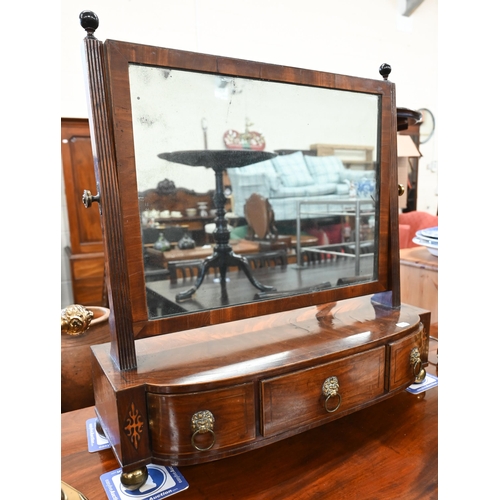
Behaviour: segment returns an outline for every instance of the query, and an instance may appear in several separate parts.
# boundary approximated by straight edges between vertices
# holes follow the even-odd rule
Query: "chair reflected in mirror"
[[[184,260],[172,261],[168,262],[168,269],[171,283],[174,284],[178,283],[178,280],[181,279],[184,281],[191,279],[196,279],[201,271],[203,262],[203,260],[199,259],[194,259],[192,260]]]
[[[288,258],[287,251],[283,249],[276,250],[263,252],[252,254],[246,254],[245,257],[249,263],[252,269],[265,268],[265,267],[272,268],[285,268],[288,263]]]
[[[261,195],[257,193],[253,193],[247,200],[244,207],[244,211],[248,226],[247,238],[251,240],[268,240],[273,241],[278,239],[278,231],[275,225],[274,212],[269,201]]]
[[[246,259],[252,270],[263,268],[286,268],[288,261],[287,253],[285,249],[275,250],[262,252],[251,254],[246,254],[242,257]],[[196,279],[201,271],[203,263],[203,259],[195,259],[191,260],[181,260],[168,262],[168,268],[171,284],[177,284],[180,280],[185,281]],[[210,274],[213,273],[213,279],[218,277],[218,268],[209,268],[207,272]]]
[[[268,199],[257,193],[253,193],[247,200],[244,207],[245,218],[248,224],[245,238],[251,241],[258,241],[260,249],[264,251],[280,250],[287,251],[292,245],[292,237],[289,235],[280,235],[276,226],[274,211]]]

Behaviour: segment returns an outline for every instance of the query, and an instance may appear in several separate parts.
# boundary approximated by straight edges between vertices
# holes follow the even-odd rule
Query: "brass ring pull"
[[[208,431],[203,431],[203,432],[199,430],[195,431],[191,439],[191,443],[194,448],[199,451],[207,451],[211,449],[215,443],[215,439],[216,440],[214,431],[210,429],[206,430]],[[209,446],[202,448],[204,447],[199,447],[195,442],[195,437],[199,434],[200,434],[205,432],[209,432],[211,433],[213,437],[212,441]]]
[[[338,392],[336,395],[338,397],[338,401],[336,406],[334,407],[336,408],[330,409],[328,407],[328,402],[332,395],[330,395],[326,398],[325,403],[325,408],[327,412],[332,413],[336,411],[340,406],[341,402],[341,396]]]
[[[336,411],[340,407],[342,399],[339,392],[339,385],[337,377],[333,376],[326,379],[323,384],[322,391],[323,395],[326,397],[324,405],[327,412],[332,413]],[[333,396],[337,396],[338,400],[337,405],[333,408],[328,408],[328,402]]]
[[[212,413],[208,410],[204,410],[196,413],[192,416],[191,423],[191,427],[193,431],[193,434],[191,438],[191,443],[194,448],[199,451],[207,451],[211,449],[214,445],[216,440],[216,436],[213,430],[215,419]],[[211,433],[213,439],[208,447],[200,447],[195,443],[195,439],[197,435],[207,433],[207,432]]]
[[[426,374],[426,370],[422,367],[423,364],[420,355],[419,349],[416,347],[411,350],[410,356],[410,365],[412,366],[413,374],[415,378],[413,383],[420,383],[424,381]]]

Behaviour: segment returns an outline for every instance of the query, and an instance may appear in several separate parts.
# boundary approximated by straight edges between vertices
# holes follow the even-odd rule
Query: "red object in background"
[[[323,229],[312,228],[307,230],[307,233],[312,236],[316,237],[318,239],[317,244],[318,246],[323,245],[328,245],[329,241],[328,237],[326,233]]]
[[[327,237],[330,244],[339,243],[343,242],[342,241],[342,224],[334,224],[327,226],[323,227],[323,231],[325,232]]]
[[[320,228],[313,228],[307,229],[307,234],[318,238],[318,245],[326,245],[338,243],[342,243],[342,224],[330,224],[332,225],[323,226]]]
[[[438,226],[438,216],[422,211],[413,211],[411,212],[403,213],[399,214],[399,237],[400,249],[407,248],[416,247],[419,246],[412,241],[416,234],[416,232],[420,230]]]

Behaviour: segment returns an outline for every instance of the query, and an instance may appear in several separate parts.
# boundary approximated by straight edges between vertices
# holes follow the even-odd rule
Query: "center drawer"
[[[382,346],[371,350],[312,368],[264,380],[260,382],[261,398],[261,433],[265,437],[334,419],[338,414],[376,398],[384,393],[385,346]],[[323,393],[324,382],[335,377],[338,384],[338,393],[329,397]]]

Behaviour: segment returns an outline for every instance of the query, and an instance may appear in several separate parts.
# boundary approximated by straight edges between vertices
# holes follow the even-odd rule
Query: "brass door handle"
[[[194,448],[199,451],[207,451],[211,449],[214,445],[216,440],[215,432],[213,430],[215,419],[212,413],[208,410],[203,410],[196,413],[192,416],[191,423],[191,428],[193,432],[191,439],[191,443]],[[199,446],[195,441],[196,437],[200,434],[204,434],[208,432],[213,436],[211,442],[208,446],[204,447]]]
[[[405,188],[402,184],[398,184],[398,196],[401,197],[405,192]]]
[[[339,392],[339,383],[337,377],[333,376],[326,379],[323,384],[322,389],[322,393],[326,398],[324,404],[326,412],[332,413],[336,411],[340,407],[341,403],[341,396]],[[336,396],[338,400],[337,405],[333,408],[329,407],[328,403],[331,398]]]
[[[82,201],[84,205],[86,208],[90,208],[93,202],[100,202],[100,196],[99,192],[97,195],[92,195],[90,191],[88,190],[84,190],[82,197]]]
[[[410,353],[410,366],[412,367],[414,378],[415,376],[414,383],[422,383],[425,378],[426,374],[426,370],[423,368],[419,350],[416,346]]]

